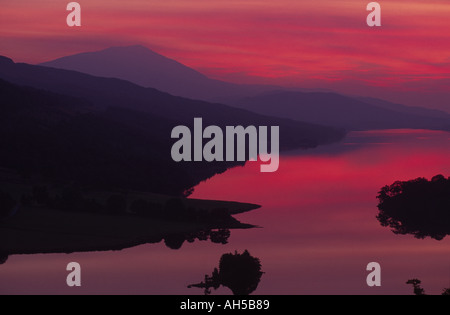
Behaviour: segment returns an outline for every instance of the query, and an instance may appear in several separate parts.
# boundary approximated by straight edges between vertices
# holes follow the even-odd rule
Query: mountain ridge
[[[203,74],[173,59],[164,56],[140,45],[120,47],[111,47],[99,51],[82,53],[63,57],[39,64],[43,66],[76,71],[102,77],[123,79],[145,87],[151,87],[176,96],[208,101],[219,101],[229,96],[238,97],[250,93],[256,93],[269,89],[269,87],[260,85],[241,85],[209,78]]]
[[[211,79],[197,71],[140,45],[124,47],[113,47],[97,52],[84,53],[61,58],[41,64],[45,66],[78,71],[89,74],[123,79],[145,87],[152,87],[178,96],[230,105],[265,115],[290,119],[315,124],[330,125],[351,130],[359,130],[393,128],[400,128],[449,129],[450,114],[446,112],[424,108],[407,106],[371,97],[363,97],[340,94],[332,91],[310,90],[265,86],[240,85]],[[302,95],[294,105],[291,101],[293,92]],[[275,94],[279,94],[278,100],[271,97]],[[271,99],[271,104],[267,103],[267,99]],[[257,101],[261,104],[252,104]]]
[[[201,182],[234,166],[244,164],[240,162],[221,162],[177,163],[172,160],[170,153],[173,142],[171,131],[178,125],[192,126],[195,117],[202,117],[205,125],[216,125],[220,127],[242,125],[268,126],[273,125],[280,126],[280,149],[310,148],[340,140],[345,136],[344,130],[265,116],[220,104],[215,104],[178,97],[150,88],[145,88],[120,79],[96,77],[82,73],[20,63],[0,62],[0,89],[2,97],[0,101],[1,120],[0,133],[4,141],[0,142],[0,166],[20,171],[23,175],[31,174],[71,182],[85,184],[102,188],[129,189],[179,195]]]
[[[308,93],[293,91],[276,91],[271,93],[266,93],[256,96],[244,98],[236,101],[231,105],[265,115],[304,121],[311,123],[339,127],[354,131],[376,129],[425,129],[450,131],[450,114],[436,110],[431,110],[396,104],[377,99],[355,98],[348,97],[334,92],[316,92]]]

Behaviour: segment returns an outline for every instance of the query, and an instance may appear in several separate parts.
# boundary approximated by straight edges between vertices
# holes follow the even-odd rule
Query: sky
[[[0,0],[0,54],[8,56],[17,62],[38,63],[81,52],[100,50],[111,46],[144,45],[157,52],[174,59],[213,78],[240,83],[265,83],[316,89],[331,89],[343,93],[379,97],[405,104],[450,110],[450,2],[446,0],[400,0],[378,1],[382,9],[382,27],[369,28],[366,23],[368,0],[307,0],[126,0],[79,0],[82,10],[82,27],[70,29],[66,24],[68,1],[56,0]]]

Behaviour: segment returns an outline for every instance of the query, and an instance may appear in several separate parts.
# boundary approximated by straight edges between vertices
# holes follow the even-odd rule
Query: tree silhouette
[[[126,213],[127,208],[127,204],[126,199],[124,196],[120,195],[113,195],[108,198],[108,199],[106,203],[106,208],[108,213],[113,214],[121,214]]]
[[[8,217],[11,213],[13,209],[16,204],[15,200],[12,198],[10,194],[0,191],[0,219]]]
[[[185,235],[181,234],[173,234],[164,238],[165,245],[169,248],[175,250],[177,250],[181,248],[184,243],[186,239]]]
[[[414,294],[418,296],[422,296],[426,295],[425,292],[425,291],[421,286],[421,281],[418,279],[411,279],[413,280],[408,280],[406,284],[414,285],[413,286],[414,290]],[[445,296],[450,295],[450,288],[445,288],[447,289],[444,289],[441,295]]]
[[[149,203],[146,200],[140,199],[133,201],[130,207],[130,211],[133,213],[142,215],[146,213],[149,207]]]
[[[169,219],[178,220],[185,220],[187,217],[187,210],[185,205],[181,198],[173,198],[168,200],[167,199],[164,209],[164,217]]]
[[[2,265],[6,263],[8,259],[8,255],[4,254],[1,254],[0,252],[0,265]]]
[[[437,175],[430,181],[424,178],[418,178],[414,180],[404,182],[398,181],[391,185],[382,188],[377,197],[379,200],[379,213],[377,217],[382,226],[391,228],[395,234],[400,234],[402,235],[411,234],[420,239],[430,237],[440,241],[450,234],[450,178],[448,179],[441,175]]]
[[[238,254],[236,251],[235,254],[227,254],[222,256],[219,267],[220,272],[219,272],[222,285],[230,288],[235,295],[248,295],[255,291],[263,274],[261,271],[261,264],[259,259],[251,256],[247,250],[242,254]]]
[[[101,203],[94,199],[84,199],[82,208],[80,210],[84,212],[93,213],[104,213],[105,207]]]
[[[80,211],[81,208],[82,210],[83,202],[83,195],[81,190],[78,186],[74,185],[69,185],[65,187],[64,187],[62,191],[60,203],[60,207],[65,210],[68,211]]]
[[[165,237],[164,240],[167,247],[171,249],[177,250],[181,248],[185,241],[189,243],[193,243],[197,240],[202,241],[206,241],[211,240],[212,243],[218,244],[222,244],[224,245],[228,243],[228,238],[230,237],[231,233],[229,229],[221,229],[217,231],[208,230],[204,230],[183,234],[177,233],[179,234],[172,234]]]
[[[218,231],[211,231],[210,236],[210,237],[211,242],[218,244],[224,244],[222,245],[228,244],[228,240],[231,234],[230,230],[226,229],[222,229]]]
[[[421,286],[421,281],[417,279],[410,279],[412,280],[408,280],[406,284],[409,284],[413,286],[414,290],[414,294],[418,296],[422,296],[425,295],[425,291]]]
[[[221,285],[227,287],[232,291],[234,295],[249,295],[256,290],[264,273],[261,270],[262,267],[259,259],[254,257],[246,250],[242,255],[237,252],[233,254],[225,254],[220,258],[219,268],[214,270],[211,276],[205,276],[205,281],[201,283],[188,286],[188,288],[196,287],[199,288],[203,288],[205,295],[209,295],[211,292],[211,288],[218,289]]]
[[[133,202],[130,207],[131,212],[136,214],[150,218],[158,219],[162,217],[162,206],[158,204],[149,202],[145,200],[141,199],[140,199],[133,201]]]
[[[35,201],[38,205],[43,205],[47,206],[50,205],[51,201],[51,199],[49,195],[48,190],[46,186],[34,186],[33,189],[33,197]]]

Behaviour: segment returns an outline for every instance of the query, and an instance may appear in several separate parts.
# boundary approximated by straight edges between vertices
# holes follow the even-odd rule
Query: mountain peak
[[[4,56],[0,56],[0,64],[14,64],[14,61],[13,60],[9,58]]]
[[[81,72],[96,76],[123,79],[145,87],[150,87],[158,89],[162,91],[181,96],[191,96],[190,92],[194,90],[202,92],[207,84],[209,79],[199,72],[182,64],[175,60],[166,57],[142,45],[131,45],[133,46],[112,47],[99,51],[82,53],[64,57],[51,61],[40,65],[56,68]]]
[[[157,53],[147,47],[146,47],[142,45],[132,45],[128,46],[115,46],[107,48],[99,52],[117,51],[130,52],[148,52],[152,53],[157,54]]]
[[[212,79],[197,71],[173,59],[164,56],[142,45],[131,45],[133,46],[112,47],[96,52],[89,52],[65,57],[41,64],[43,66],[87,73],[94,76],[123,79],[144,87],[153,88],[173,95],[215,102],[224,98],[237,97],[243,95],[253,95],[266,90],[266,86],[244,86]]]

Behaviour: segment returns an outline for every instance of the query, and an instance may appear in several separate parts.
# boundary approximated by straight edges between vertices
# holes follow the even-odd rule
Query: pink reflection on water
[[[233,231],[228,245],[223,246],[207,243],[185,244],[180,251],[169,250],[162,244],[145,245],[119,252],[93,253],[81,253],[65,255],[12,256],[0,269],[0,294],[15,293],[68,293],[191,294],[201,294],[202,290],[186,289],[187,285],[199,282],[216,267],[222,254],[248,249],[252,255],[261,259],[265,274],[255,294],[411,294],[413,289],[405,284],[409,278],[420,278],[427,292],[437,294],[445,287],[450,287],[450,241],[417,240],[410,236],[396,236],[389,229],[381,227],[375,217],[377,213],[377,193],[381,187],[397,180],[407,180],[419,177],[431,177],[438,174],[450,176],[450,140],[447,132],[403,131],[380,131],[352,133],[345,142],[353,145],[340,144],[299,153],[291,153],[281,158],[279,171],[275,173],[260,173],[258,164],[252,163],[231,170],[199,185],[194,193],[193,198],[232,200],[262,204],[262,209],[237,216],[241,221],[259,225],[258,229]],[[71,290],[65,286],[65,265],[71,261],[81,262],[83,270],[83,288]],[[366,286],[366,265],[374,260],[382,265],[382,287],[374,289]],[[229,294],[230,290],[222,288],[214,294]]]
[[[447,133],[442,132],[401,130],[397,131],[377,131],[353,133],[346,142],[353,142],[359,138],[370,141],[369,145],[364,145],[355,150],[315,155],[313,151],[296,156],[289,156],[282,159],[278,173],[261,175],[250,165],[242,169],[234,169],[197,187],[194,197],[199,198],[228,199],[255,202],[265,206],[260,211],[239,216],[265,228],[247,233],[255,234],[253,248],[257,247],[260,251],[268,280],[272,284],[260,289],[259,293],[411,293],[412,289],[404,284],[409,278],[420,277],[429,293],[440,293],[441,289],[450,286],[450,244],[448,238],[441,242],[430,240],[417,240],[410,236],[396,236],[386,228],[381,227],[375,217],[377,213],[376,195],[380,188],[397,180],[407,180],[419,177],[431,177],[438,174],[450,175],[450,142]],[[365,265],[374,260],[383,265],[383,287],[379,289],[370,289],[365,286]],[[380,139],[389,143],[383,145]]]

